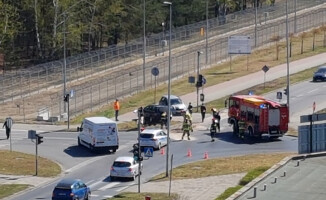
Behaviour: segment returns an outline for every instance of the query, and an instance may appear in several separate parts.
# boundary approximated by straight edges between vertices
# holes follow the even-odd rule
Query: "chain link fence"
[[[154,77],[150,74],[153,66],[159,67],[160,73],[157,77],[157,83],[167,82],[168,72],[168,51],[162,44],[164,39],[169,37],[169,33],[165,32],[147,37],[147,45],[146,66],[143,70],[142,58],[143,48],[142,39],[136,40],[129,45],[117,46],[68,58],[66,68],[67,91],[74,90],[74,96],[70,102],[70,114],[74,115],[95,109],[102,105],[107,104],[116,98],[137,93],[143,90],[143,79],[145,78],[146,88],[154,86]],[[36,94],[41,98],[50,90],[55,90],[55,93],[50,93],[47,101],[34,106],[27,118],[35,118],[37,110],[47,106],[52,116],[59,116],[65,112],[62,87],[64,69],[62,60],[35,66],[26,70],[6,73],[0,80],[2,94],[0,102],[7,103],[15,100],[32,101],[30,97]],[[197,51],[204,51],[199,62],[201,66],[205,66],[206,60],[204,55],[206,55],[205,36],[200,35],[200,28],[206,28],[206,21],[182,27],[172,30],[172,40],[171,44],[173,49],[171,73],[173,79],[177,79],[194,72],[197,65]],[[254,27],[254,9],[249,9],[245,11],[226,16],[226,24],[220,19],[210,19],[209,24],[207,56],[207,66],[228,58],[227,42],[228,36],[241,34],[254,38],[255,34]],[[257,47],[270,43],[273,36],[285,37],[285,10],[284,1],[274,6],[265,6],[259,9],[257,32]],[[297,17],[293,15],[294,8],[293,1],[289,5],[289,11],[291,15],[289,21],[290,33],[300,32],[323,25],[326,20],[325,8],[318,9],[313,12],[299,13],[300,10],[325,3],[326,0],[312,1],[297,0]],[[294,27],[295,22],[297,27],[295,32]],[[251,45],[254,49],[254,39]],[[145,69],[145,77],[142,76]]]

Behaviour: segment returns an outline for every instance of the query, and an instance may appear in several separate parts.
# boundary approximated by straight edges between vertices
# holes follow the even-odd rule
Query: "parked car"
[[[326,66],[323,66],[321,67],[314,73],[313,78],[313,82],[320,81],[325,81],[326,79]]]
[[[75,199],[82,200],[86,200],[90,199],[91,191],[89,187],[87,187],[85,183],[78,179],[63,179],[56,185],[53,191],[52,196],[52,200],[77,200]]]
[[[167,145],[167,135],[163,130],[159,129],[144,129],[140,134],[140,146],[143,147],[152,147],[156,149],[162,149],[160,148],[166,145]]]
[[[175,116],[181,116],[185,114],[187,110],[187,107],[180,98],[174,95],[170,95],[171,110],[174,117]],[[159,102],[159,106],[160,105],[168,106],[168,95],[163,95],[165,96],[162,96]]]
[[[154,125],[161,124],[161,116],[163,112],[167,112],[168,107],[163,105],[156,105],[152,104],[147,106],[143,109],[143,123],[145,126],[149,126]],[[172,114],[171,115],[170,119],[172,119]],[[172,113],[172,110],[171,112]]]
[[[118,157],[113,163],[110,170],[110,176],[111,180],[115,180],[115,178],[132,178],[132,180],[135,180],[136,176],[140,175],[142,171],[142,165],[139,173],[139,164],[133,157],[129,157],[125,156],[126,157]]]

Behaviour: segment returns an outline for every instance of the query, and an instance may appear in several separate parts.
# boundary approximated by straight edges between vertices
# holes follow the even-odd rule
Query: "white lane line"
[[[114,196],[106,195],[102,197],[106,198],[104,199],[111,198]]]
[[[101,159],[107,155],[105,155],[101,156],[95,157],[89,160],[87,160],[71,168],[66,170],[65,173],[70,173],[72,171],[76,170],[89,164],[96,161]],[[123,145],[119,147],[119,150],[123,149],[127,147],[127,145]]]
[[[119,182],[112,182],[98,189],[99,191],[103,191],[107,189],[111,188],[121,183]]]
[[[99,156],[94,158],[93,158],[85,161],[71,168],[66,170],[65,173],[69,173],[70,172],[78,169],[91,163],[101,159],[106,156]]]
[[[92,189],[90,190],[94,190],[95,186],[96,186],[102,183],[102,181],[97,181],[99,182],[96,182],[92,184],[85,184],[87,185]]]
[[[307,93],[311,93],[318,90],[319,89],[314,89],[312,90],[307,92]]]

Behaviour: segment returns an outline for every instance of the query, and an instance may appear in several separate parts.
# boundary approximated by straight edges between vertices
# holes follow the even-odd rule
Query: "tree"
[[[278,60],[279,56],[279,48],[278,41],[282,38],[280,36],[276,35],[270,38],[272,39],[269,39],[273,42],[275,42],[276,52],[276,60]]]
[[[303,54],[303,48],[304,48],[303,44],[304,40],[308,35],[306,32],[302,32],[304,33],[299,34],[299,38],[301,39],[301,54]]]
[[[318,34],[320,30],[316,28],[312,30],[313,36],[313,44],[312,49],[314,52],[315,48],[315,40],[316,34]]]
[[[323,31],[323,47],[326,47],[326,25],[324,25],[321,27],[321,31]]]

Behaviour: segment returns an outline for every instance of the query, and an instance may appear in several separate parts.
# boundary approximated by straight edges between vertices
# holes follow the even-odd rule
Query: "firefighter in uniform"
[[[190,124],[191,126],[192,124],[192,116],[191,115],[187,110],[184,116],[184,121],[187,120]]]
[[[189,120],[185,119],[183,123],[182,130],[183,130],[182,141],[185,135],[186,133],[188,137],[188,140],[190,140],[190,131],[193,131],[191,123],[190,124]]]
[[[242,119],[238,122],[239,132],[238,134],[239,138],[244,139],[245,127],[245,121]]]
[[[165,111],[161,113],[161,129],[163,129],[164,124],[167,128],[167,114]]]

